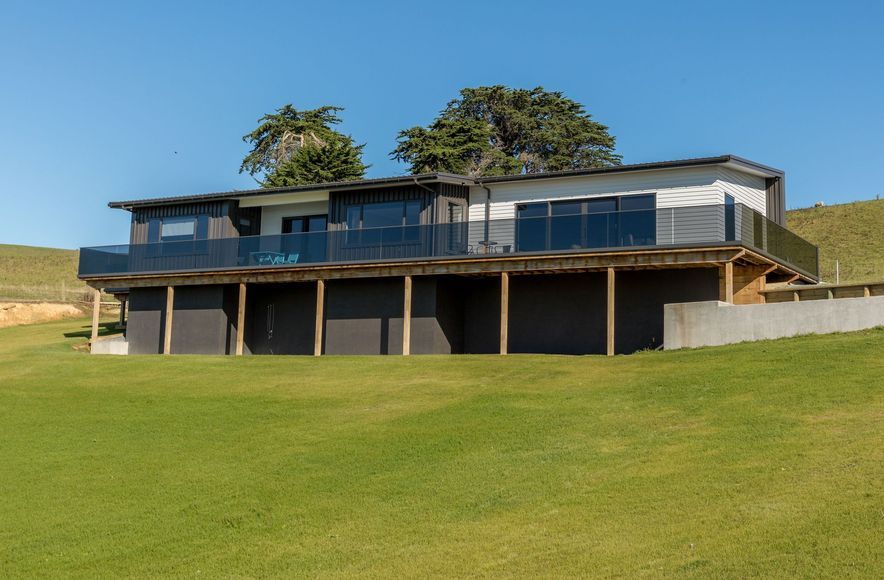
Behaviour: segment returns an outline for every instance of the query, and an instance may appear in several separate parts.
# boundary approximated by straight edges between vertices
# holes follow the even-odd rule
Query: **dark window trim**
[[[328,214],[310,214],[312,215],[294,216],[287,216],[282,218],[281,234],[286,235],[293,232],[286,232],[286,223],[296,220],[304,220],[305,224],[308,228],[301,232],[296,233],[308,233],[312,231],[327,231],[329,218]],[[310,220],[315,218],[325,218],[326,228],[322,230],[310,230],[309,227]]]

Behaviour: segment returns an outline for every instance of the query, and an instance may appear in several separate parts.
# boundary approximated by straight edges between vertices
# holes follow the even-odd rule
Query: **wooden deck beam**
[[[500,320],[500,354],[504,355],[508,354],[508,326],[509,304],[509,273],[502,271],[501,276]]]
[[[404,307],[403,309],[402,354],[406,356],[410,355],[411,329],[412,292],[412,276],[404,276]]]
[[[314,356],[321,356],[322,352],[323,332],[325,293],[325,281],[319,278],[316,282],[316,305],[314,343]]]
[[[243,352],[245,331],[246,291],[247,293],[247,288],[245,283],[240,283],[239,286],[236,332],[236,337],[235,356],[242,356]]]
[[[174,286],[167,286],[167,292],[165,318],[164,329],[163,354],[171,354],[171,348],[174,306]]]

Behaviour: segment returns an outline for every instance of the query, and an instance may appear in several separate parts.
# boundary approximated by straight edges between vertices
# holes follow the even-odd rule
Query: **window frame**
[[[345,244],[352,247],[359,246],[374,246],[388,244],[419,244],[421,240],[421,216],[426,209],[422,199],[403,199],[375,202],[369,202],[348,204],[344,206],[342,223],[345,231]],[[399,225],[365,227],[365,206],[382,205],[396,204],[401,205],[401,216]],[[383,239],[385,232],[389,238],[389,230],[393,228],[399,228],[400,235],[389,241]],[[408,223],[409,211],[409,205],[413,210],[416,206],[416,223]],[[358,227],[351,227],[351,214],[354,210],[358,210]],[[373,231],[382,238],[378,241],[365,240],[366,232],[372,232],[366,235],[374,237]]]
[[[519,247],[520,223],[522,219],[539,220],[546,216],[545,249],[540,251],[551,251],[552,243],[552,219],[570,216],[580,216],[580,230],[581,248],[595,247],[588,244],[589,228],[589,216],[605,214],[618,214],[639,211],[657,210],[657,191],[653,192],[618,195],[607,195],[561,199],[554,199],[516,203],[516,246]],[[642,209],[622,210],[622,199],[634,199],[642,197],[651,198],[653,202],[652,207]],[[590,202],[601,202],[613,199],[616,209],[605,212],[588,212]],[[580,213],[564,214],[554,215],[553,207],[560,204],[580,204]],[[530,206],[541,206],[546,205],[545,214],[523,218],[519,215],[522,210]],[[619,229],[618,224],[614,224],[615,229]]]

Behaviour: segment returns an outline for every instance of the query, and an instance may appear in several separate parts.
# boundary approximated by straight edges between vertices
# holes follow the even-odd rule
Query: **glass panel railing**
[[[712,205],[542,217],[317,232],[86,248],[80,249],[80,276],[119,275],[154,272],[283,267],[305,264],[434,258],[478,255],[694,245],[736,243],[761,251],[808,274],[816,275],[816,247],[749,208],[736,203],[736,206]]]

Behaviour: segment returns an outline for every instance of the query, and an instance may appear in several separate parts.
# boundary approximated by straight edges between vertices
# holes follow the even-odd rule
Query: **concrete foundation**
[[[100,338],[92,342],[90,350],[91,354],[127,355],[129,352],[129,345],[127,339],[121,335],[105,338]]]
[[[884,325],[884,295],[865,298],[853,298],[747,305],[731,305],[719,301],[675,304],[667,304],[664,308],[664,348],[671,349],[711,346],[812,334],[855,331]]]

